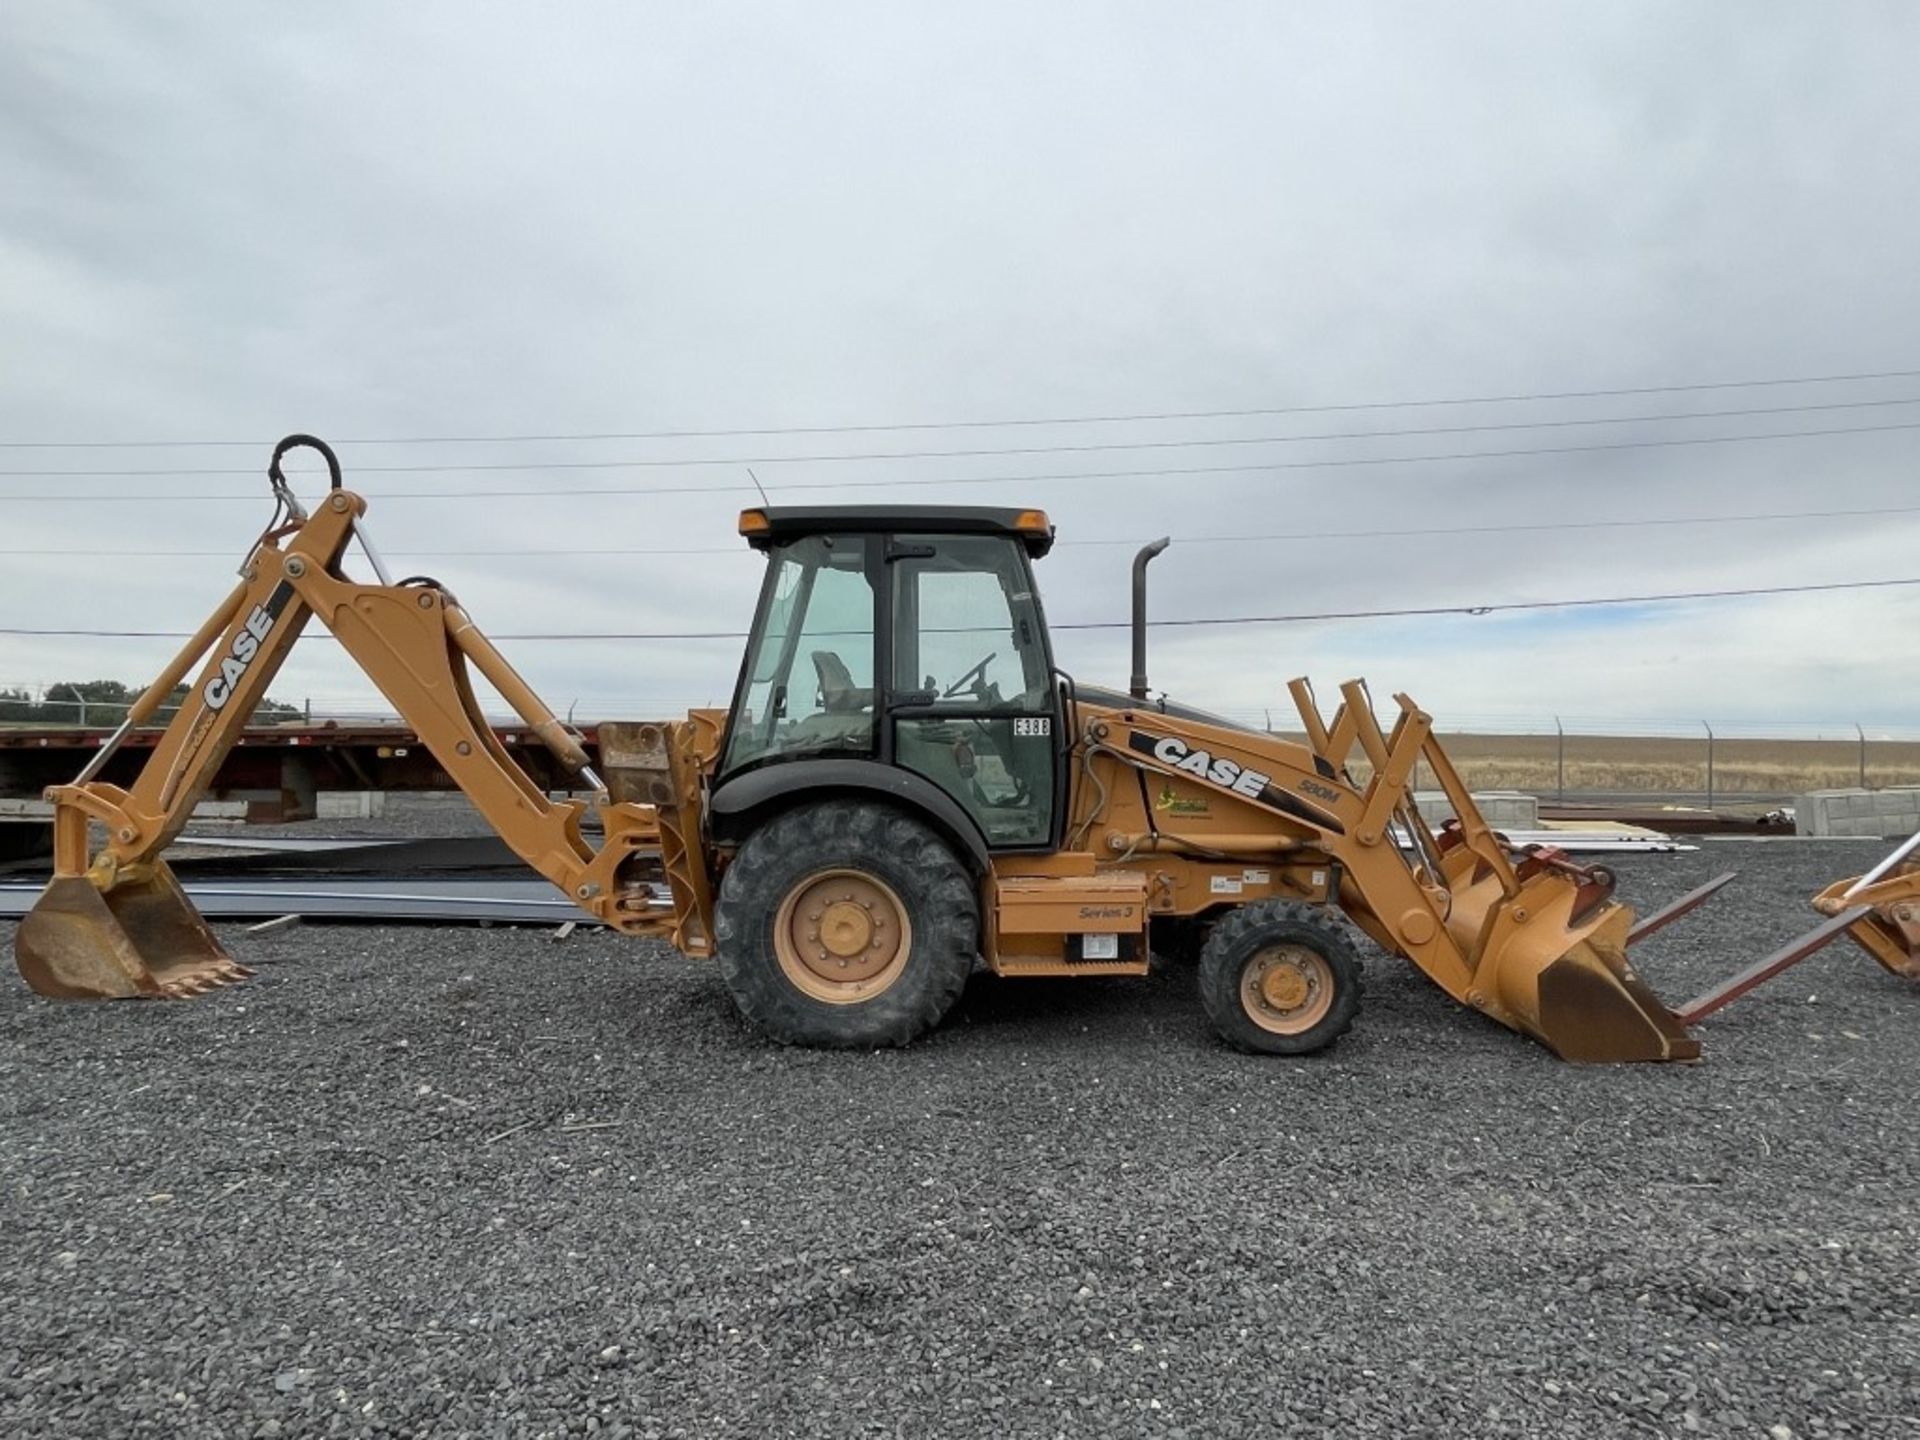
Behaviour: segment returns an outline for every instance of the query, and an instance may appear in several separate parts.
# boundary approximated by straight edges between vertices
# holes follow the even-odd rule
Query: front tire
[[[1216,922],[1201,951],[1199,972],[1201,998],[1216,1031],[1228,1044],[1249,1053],[1301,1055],[1323,1050],[1348,1030],[1359,1010],[1363,989],[1361,962],[1345,928],[1313,907],[1295,902],[1267,901],[1244,906]]]
[[[753,832],[723,876],[714,916],[719,969],[741,1013],[781,1044],[861,1049],[905,1045],[940,1022],[961,993],[978,953],[978,897],[972,878],[942,838],[924,823],[890,806],[862,801],[827,801],[786,811]]]

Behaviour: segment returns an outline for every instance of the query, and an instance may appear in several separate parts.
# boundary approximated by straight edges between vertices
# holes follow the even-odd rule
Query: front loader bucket
[[[1523,906],[1497,906],[1503,895],[1498,879],[1490,874],[1455,892],[1447,927],[1476,963],[1469,1003],[1541,1042],[1566,1061],[1593,1063],[1695,1060],[1701,1045],[1634,970],[1626,953],[1636,929],[1632,910],[1609,899],[1580,896],[1580,886],[1567,877],[1540,875],[1527,885]]]
[[[122,871],[103,888],[89,875],[55,878],[19,927],[14,944],[18,968],[29,986],[40,995],[61,999],[183,998],[244,978],[250,973],[231,959],[162,861]]]

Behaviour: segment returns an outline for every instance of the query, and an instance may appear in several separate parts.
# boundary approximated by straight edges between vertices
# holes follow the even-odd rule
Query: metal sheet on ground
[[[1649,831],[1637,831],[1627,827],[1605,830],[1538,829],[1518,830],[1495,827],[1513,846],[1542,845],[1555,847],[1569,854],[1626,853],[1676,853],[1697,850],[1698,846],[1678,841],[1671,836]],[[1410,842],[1396,826],[1394,834],[1401,849],[1410,848]]]
[[[183,889],[202,914],[211,919],[271,918],[292,913],[314,918],[465,921],[541,924],[596,923],[543,879],[441,879],[384,877],[379,879],[253,882],[233,880],[208,880],[185,883]],[[39,882],[0,882],[0,918],[20,918],[31,908],[45,888]]]

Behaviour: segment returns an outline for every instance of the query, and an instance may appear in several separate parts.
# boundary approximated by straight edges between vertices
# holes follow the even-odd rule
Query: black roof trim
[[[769,528],[746,537],[754,548],[761,549],[807,535],[827,533],[974,534],[1006,535],[1023,540],[1030,555],[1043,557],[1054,544],[1052,526],[1044,537],[1016,529],[1019,516],[1029,512],[1020,508],[964,506],[894,505],[890,506],[796,506],[752,507],[767,518]]]

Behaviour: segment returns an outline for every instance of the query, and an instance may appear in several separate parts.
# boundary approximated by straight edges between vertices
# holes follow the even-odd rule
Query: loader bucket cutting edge
[[[243,979],[252,972],[233,962],[163,862],[155,862],[135,872],[123,873],[103,890],[89,876],[55,878],[20,925],[15,942],[16,962],[28,986],[41,995],[62,999],[183,998]]]

